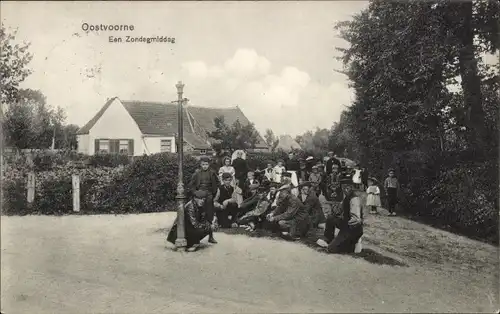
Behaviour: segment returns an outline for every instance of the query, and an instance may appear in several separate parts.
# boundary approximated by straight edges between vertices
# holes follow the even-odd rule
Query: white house
[[[166,103],[135,101],[123,101],[116,97],[108,100],[92,119],[77,132],[78,152],[90,155],[97,153],[120,153],[137,156],[162,152],[176,152],[176,134],[178,129],[177,118],[177,104]],[[200,154],[205,154],[211,150],[210,142],[206,133],[214,130],[213,119],[218,116],[224,116],[226,123],[231,124],[237,120],[244,124],[250,123],[238,107],[228,108],[207,108],[186,106],[183,113],[184,129],[184,151],[196,151]],[[259,134],[259,140],[255,149],[267,150],[268,146]]]

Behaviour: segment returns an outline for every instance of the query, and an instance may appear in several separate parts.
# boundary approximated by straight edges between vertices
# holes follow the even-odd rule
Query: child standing
[[[395,177],[395,173],[394,169],[389,169],[388,176],[385,180],[384,183],[384,189],[385,189],[388,200],[388,205],[389,215],[392,216],[396,216],[395,209],[396,206],[398,202],[399,183],[397,178]]]
[[[309,176],[309,181],[311,184],[313,189],[317,196],[319,196],[320,192],[320,186],[322,181],[322,177],[317,165],[316,165],[312,167],[312,172]]]
[[[274,182],[281,183],[281,178],[282,174],[286,171],[285,167],[283,166],[284,162],[281,158],[279,161],[278,159],[277,165],[274,167],[273,172]]]
[[[368,187],[366,191],[367,193],[366,205],[370,207],[370,213],[373,214],[377,214],[377,208],[381,206],[380,194],[380,190],[378,186],[377,187],[377,182],[375,178],[368,178],[367,181]]]
[[[267,179],[269,182],[273,182],[273,166],[271,161],[268,161],[266,169],[264,170],[264,174]]]

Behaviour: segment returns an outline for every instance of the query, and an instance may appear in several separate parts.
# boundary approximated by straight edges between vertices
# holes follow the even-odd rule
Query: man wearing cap
[[[284,236],[290,236],[294,239],[306,236],[310,226],[309,216],[306,208],[297,197],[292,194],[289,188],[285,185],[280,188],[279,191],[277,206],[275,210],[267,216],[267,220],[272,223],[276,223]]]
[[[320,246],[326,248],[329,253],[350,253],[355,252],[356,246],[358,242],[363,234],[363,222],[361,201],[360,197],[356,196],[354,190],[354,183],[351,176],[348,176],[341,178],[340,183],[343,191],[344,197],[340,205],[339,211],[328,217],[326,223],[324,235],[324,239],[319,239],[316,243]],[[335,229],[338,228],[339,232],[337,236],[335,236]]]
[[[216,211],[216,215],[219,225],[223,228],[230,228],[232,224],[236,219],[238,211],[238,207],[236,199],[233,198],[234,189],[232,185],[233,176],[229,173],[222,173],[222,185],[218,187],[216,194],[214,198],[214,206]]]
[[[210,159],[207,157],[202,157],[200,165],[200,169],[197,169],[193,175],[188,186],[189,186],[190,191],[195,191],[199,190],[207,192],[206,202],[204,202],[204,206],[206,218],[209,222],[215,222],[213,198],[217,192],[217,190],[219,183],[219,179],[217,174],[209,165]],[[209,242],[214,244],[218,242],[214,238],[212,233],[210,233],[209,238]]]
[[[266,197],[267,190],[270,188],[270,184],[267,180],[260,185],[256,185],[252,186],[253,190],[255,191],[251,197],[243,202],[240,207],[240,212],[246,213],[240,217],[237,222],[238,225],[248,225],[247,231],[255,231],[256,225],[262,221],[262,216],[265,215],[269,208],[269,201]]]
[[[306,181],[299,185],[298,187],[300,191],[299,199],[306,208],[310,218],[311,223],[313,228],[317,228],[319,224],[324,222],[325,218],[323,213],[321,204],[318,198],[314,192],[311,188],[313,183]]]
[[[199,246],[201,240],[212,233],[216,229],[216,225],[205,219],[204,208],[205,203],[209,194],[205,191],[198,190],[192,193],[192,198],[184,207],[185,231],[185,236],[187,243],[187,251],[195,251]],[[177,237],[177,229],[178,221],[177,217],[167,237],[167,241],[174,244]]]

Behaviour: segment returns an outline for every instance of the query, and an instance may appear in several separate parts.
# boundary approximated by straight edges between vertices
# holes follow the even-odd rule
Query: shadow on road
[[[393,266],[408,267],[408,265],[389,256],[383,254],[365,246],[360,254],[348,254],[354,258],[363,259],[368,262],[373,264]],[[252,232],[245,231],[243,228],[232,228],[230,229],[221,229],[218,231],[228,234],[235,234],[246,235],[251,237],[264,238],[286,241],[285,239],[267,230],[259,229]],[[315,232],[310,232],[307,238],[296,241],[295,242],[301,243],[323,254],[328,254],[324,249],[317,246],[316,241],[323,230],[315,230]],[[156,233],[161,233],[166,236],[169,232],[169,228],[163,228],[153,231]],[[204,249],[205,247],[201,245],[200,250]]]

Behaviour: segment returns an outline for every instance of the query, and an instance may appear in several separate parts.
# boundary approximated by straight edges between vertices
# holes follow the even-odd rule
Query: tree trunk
[[[459,4],[461,8],[459,16],[461,20],[460,32],[456,35],[460,37],[461,45],[459,55],[459,69],[462,81],[461,84],[464,95],[465,108],[467,108],[467,136],[470,147],[479,153],[484,149],[485,114],[483,109],[480,79],[478,75],[478,67],[473,40],[474,36],[472,21],[472,14],[473,6],[472,2],[464,2]]]

